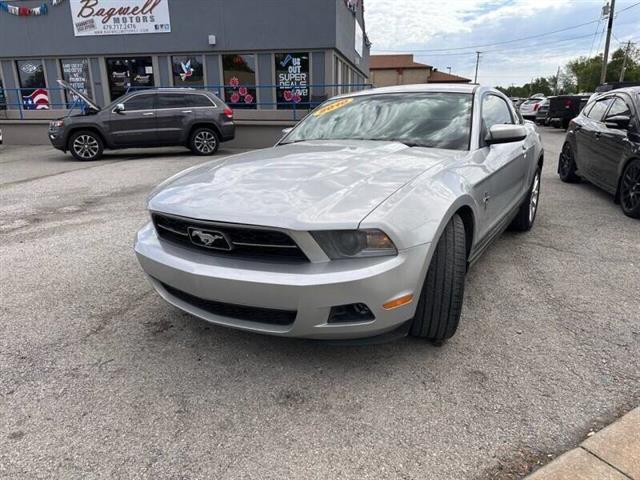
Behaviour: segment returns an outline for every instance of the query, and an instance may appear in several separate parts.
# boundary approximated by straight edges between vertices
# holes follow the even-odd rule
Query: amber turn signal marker
[[[409,294],[395,299],[390,301],[383,304],[383,308],[387,310],[393,309],[407,304],[411,303],[413,299],[413,295]]]

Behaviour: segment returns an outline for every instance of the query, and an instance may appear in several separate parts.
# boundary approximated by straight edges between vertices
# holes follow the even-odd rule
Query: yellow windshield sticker
[[[319,117],[328,113],[332,112],[345,106],[349,104],[353,101],[353,98],[345,98],[347,99],[338,100],[322,107],[313,112],[314,117]]]

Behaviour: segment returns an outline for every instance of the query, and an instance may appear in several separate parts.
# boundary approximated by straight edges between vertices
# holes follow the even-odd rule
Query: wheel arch
[[[109,145],[104,134],[97,126],[91,125],[79,125],[69,129],[67,133],[64,145],[66,150],[70,150],[70,143],[72,136],[76,133],[80,131],[88,131],[94,133],[98,135],[105,146]]]
[[[191,138],[195,130],[199,128],[209,128],[213,130],[218,137],[218,141],[221,142],[222,140],[222,134],[220,129],[215,122],[208,121],[204,121],[200,120],[201,121],[196,121],[192,124],[188,130],[188,134],[186,139],[187,143]]]

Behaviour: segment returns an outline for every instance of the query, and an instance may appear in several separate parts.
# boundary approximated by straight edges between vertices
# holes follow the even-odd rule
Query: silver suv
[[[235,132],[232,109],[212,93],[191,89],[159,89],[139,91],[126,94],[102,109],[90,99],[63,81],[58,81],[75,96],[81,98],[87,106],[82,114],[68,116],[51,121],[48,134],[53,147],[69,152],[79,161],[99,160],[105,148],[112,149],[185,145],[197,155],[213,155],[217,150],[220,143],[234,138]]]

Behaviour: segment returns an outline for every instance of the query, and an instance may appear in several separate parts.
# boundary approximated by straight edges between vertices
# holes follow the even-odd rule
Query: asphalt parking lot
[[[640,403],[640,222],[624,216],[608,195],[587,184],[561,184],[554,170],[565,132],[543,128],[546,157],[539,214],[533,230],[526,234],[505,233],[470,271],[459,334],[441,348],[410,338],[379,346],[343,347],[256,335],[213,326],[182,313],[160,300],[145,279],[132,250],[133,233],[148,220],[143,200],[154,185],[176,172],[203,160],[181,149],[111,153],[99,162],[79,163],[49,147],[0,147],[0,478],[404,478],[452,479],[519,478],[532,463],[543,462],[579,443],[592,428],[600,427]]]

